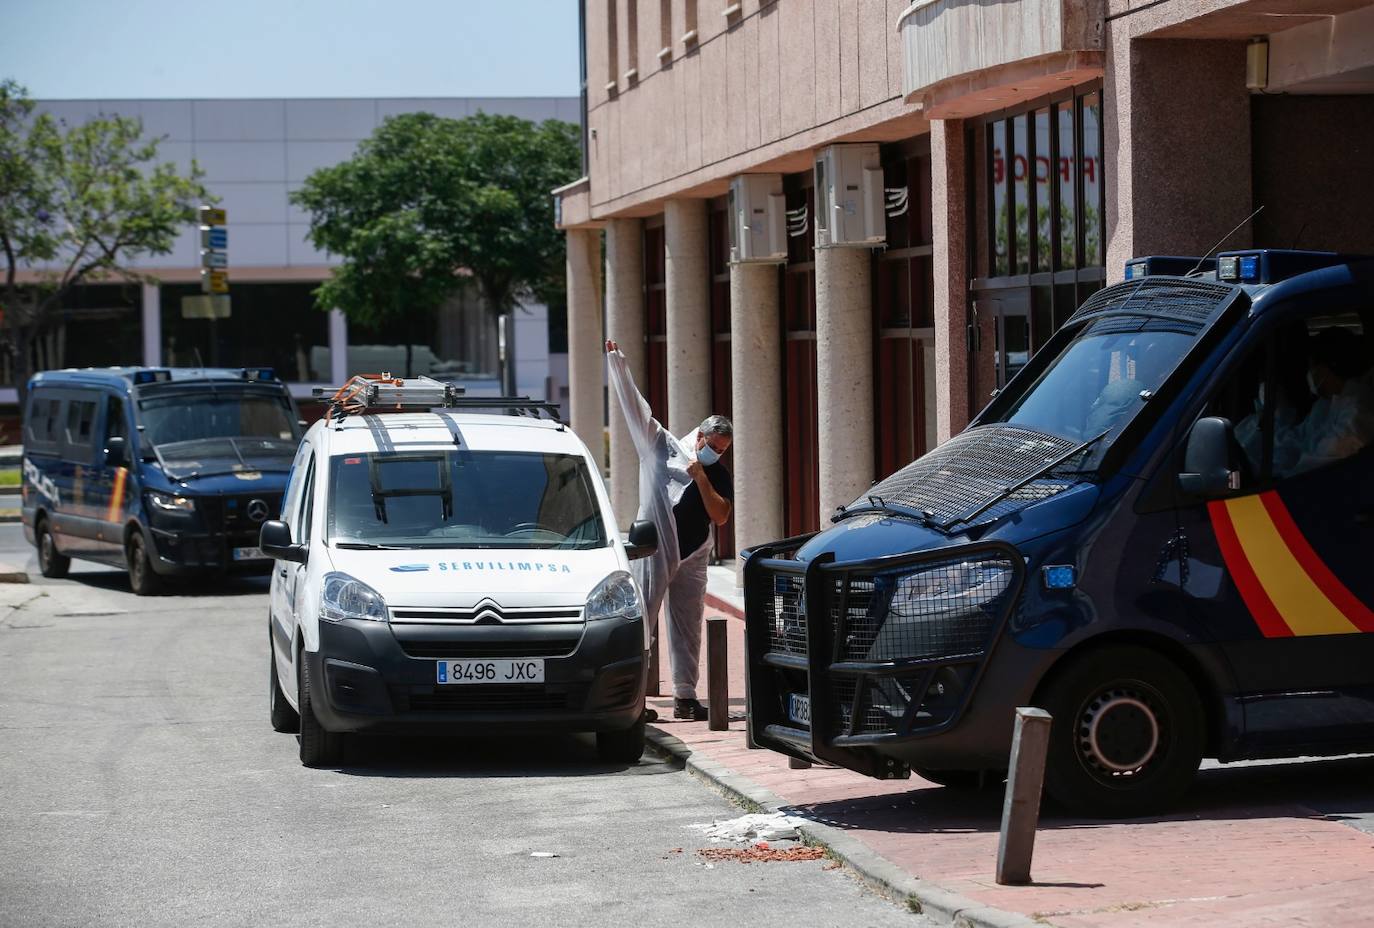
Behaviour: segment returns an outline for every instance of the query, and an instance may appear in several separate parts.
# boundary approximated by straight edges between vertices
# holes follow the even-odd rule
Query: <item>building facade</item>
[[[995,4],[931,0],[583,0],[584,179],[555,192],[560,227],[567,231],[571,408],[574,426],[590,444],[604,428],[602,334],[621,342],[657,416],[674,432],[685,433],[710,411],[734,416],[736,497],[733,529],[718,540],[722,556],[761,541],[812,530],[878,480],[961,429],[1090,293],[1118,279],[1133,254],[1203,254],[1216,245],[1294,247],[1374,253],[1373,195],[1367,177],[1374,141],[1374,9],[1366,0],[1025,0]],[[611,488],[620,520],[628,526],[637,498],[635,461],[617,410],[609,409]]]
[[[496,321],[471,294],[460,294],[432,318],[383,327],[364,326],[316,308],[312,292],[338,262],[307,241],[309,216],[288,200],[314,170],[346,160],[387,116],[417,111],[458,118],[479,112],[580,122],[579,100],[572,98],[309,99],[234,100],[97,100],[39,101],[39,108],[71,126],[101,114],[141,118],[146,136],[160,138],[159,157],[188,174],[194,162],[205,174],[202,182],[227,213],[231,316],[223,321],[185,317],[181,298],[200,293],[199,236],[189,225],[170,254],[139,258],[132,266],[158,282],[139,285],[102,283],[79,287],[64,309],[64,318],[38,348],[39,368],[123,365],[212,366],[271,365],[303,400],[315,386],[340,383],[353,373],[387,371],[465,380],[474,394],[498,392],[499,347]],[[566,394],[566,359],[559,343],[550,350],[548,307],[533,304],[514,314],[516,383],[520,392],[561,402]],[[0,391],[0,406],[16,402],[11,389]]]

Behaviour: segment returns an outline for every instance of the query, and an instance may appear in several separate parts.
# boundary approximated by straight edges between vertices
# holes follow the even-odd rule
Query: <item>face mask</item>
[[[721,456],[708,444],[704,444],[697,452],[697,460],[704,466],[709,466],[716,463]]]

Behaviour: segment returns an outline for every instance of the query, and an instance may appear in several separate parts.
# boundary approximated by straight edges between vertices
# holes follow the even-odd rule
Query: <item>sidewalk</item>
[[[1208,769],[1176,814],[1118,824],[1044,817],[1036,844],[1032,886],[1003,888],[993,881],[1002,793],[963,794],[919,780],[878,782],[840,769],[790,770],[785,756],[745,746],[743,714],[743,622],[729,621],[732,721],[729,732],[710,732],[705,723],[673,722],[670,698],[649,699],[660,715],[655,742],[685,757],[693,772],[761,805],[785,806],[817,822],[814,837],[829,844],[860,872],[922,902],[927,912],[977,925],[1048,924],[1070,928],[1134,926],[1374,926],[1374,837],[1292,801],[1295,784],[1319,789],[1323,777],[1374,779],[1374,764],[1360,758],[1277,767]],[[708,616],[739,611],[729,568],[713,568]],[[670,693],[665,653],[663,692]],[[1361,810],[1374,809],[1374,797]]]

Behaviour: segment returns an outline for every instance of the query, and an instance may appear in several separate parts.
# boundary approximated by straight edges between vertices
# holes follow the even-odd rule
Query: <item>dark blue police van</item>
[[[1313,252],[1248,250],[1207,259],[1155,257],[1130,261],[1125,281],[1094,294],[961,434],[877,484],[818,533],[761,546],[745,554],[750,734],[763,747],[886,779],[917,773],[938,783],[971,785],[1006,771],[1015,706],[1038,705],[1054,714],[1044,786],[1064,806],[1091,815],[1130,815],[1166,805],[1184,793],[1204,755],[1224,761],[1374,751],[1374,259]]]
[[[73,557],[126,568],[135,594],[156,593],[166,576],[219,572],[267,572],[272,564],[257,547],[261,522],[279,515],[284,486],[301,434],[299,415],[290,394],[271,369],[168,369],[114,368],[42,372],[30,380],[24,427],[22,516],[27,539],[37,546],[41,573],[48,577],[64,577]]]

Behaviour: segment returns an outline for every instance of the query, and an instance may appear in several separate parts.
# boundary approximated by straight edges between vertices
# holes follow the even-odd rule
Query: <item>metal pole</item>
[[[648,675],[646,695],[656,697],[662,695],[661,684],[660,659],[660,625],[659,616],[652,616],[652,626],[653,630],[649,658]]]
[[[728,661],[727,618],[719,616],[707,619],[708,697],[708,730],[717,731],[729,730],[729,674]]]
[[[1031,866],[1052,717],[1043,709],[1022,707],[1017,709],[999,841],[995,879],[998,884],[1013,885],[1030,883]]]

